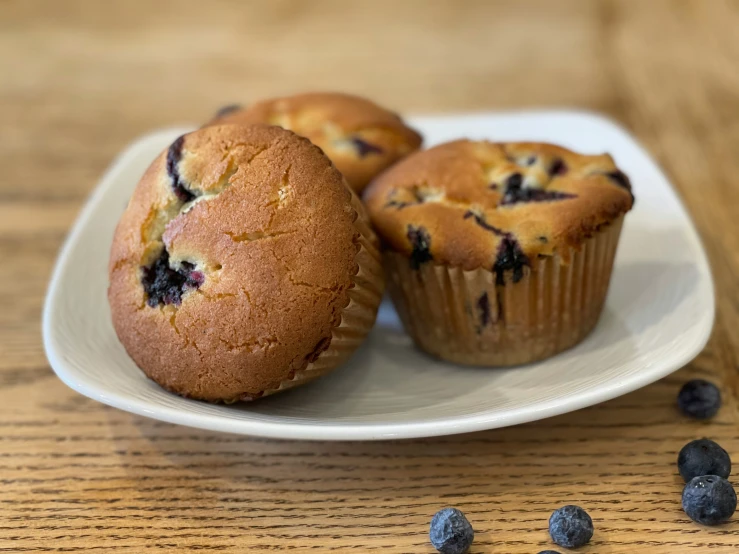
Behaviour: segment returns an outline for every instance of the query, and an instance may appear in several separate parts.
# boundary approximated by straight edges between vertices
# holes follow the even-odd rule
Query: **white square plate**
[[[45,303],[43,322],[44,345],[52,368],[68,386],[89,397],[124,410],[173,423],[214,430],[282,438],[352,440],[423,437],[482,430],[536,420],[571,411],[622,395],[659,379],[686,364],[700,352],[709,337],[714,317],[714,292],[709,267],[695,229],[665,175],[632,137],[617,125],[597,115],[565,111],[517,112],[413,117],[410,122],[424,134],[427,146],[462,137],[500,141],[528,140],[553,142],[584,153],[610,152],[632,180],[636,199],[635,209],[627,215],[606,307],[598,326],[583,344],[545,361],[511,369],[464,368],[432,359],[414,349],[389,303],[383,304],[375,330],[349,363],[336,372],[308,386],[248,404],[228,406],[213,405],[174,396],[148,380],[128,356],[114,334],[106,298],[108,254],[114,228],[140,176],[153,158],[186,129],[169,129],[143,137],[126,150],[107,172],[76,222],[59,257]]]

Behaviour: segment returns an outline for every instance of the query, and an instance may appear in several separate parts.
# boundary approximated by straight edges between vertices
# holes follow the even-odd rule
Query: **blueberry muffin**
[[[140,181],[116,229],[109,264],[109,301],[115,330],[128,353],[145,374],[165,388],[183,396],[210,401],[249,400],[304,383],[338,366],[358,347],[373,324],[384,286],[376,238],[369,226],[363,207],[329,159],[306,139],[276,126],[212,126],[180,137],[152,163]]]
[[[550,144],[528,143],[500,144],[459,140],[412,155],[380,176],[365,190],[365,202],[372,221],[384,245],[389,290],[406,328],[420,347],[441,358],[469,365],[515,365],[548,357],[581,341],[596,324],[604,303],[623,218],[633,205],[630,181],[608,155],[586,156]]]
[[[361,97],[339,93],[309,93],[262,101],[242,110],[236,106],[226,106],[220,110],[212,124],[238,123],[243,124],[261,123],[281,126],[308,138],[328,155],[355,191],[359,192],[378,174],[383,170],[420,147],[422,139],[418,133],[404,124],[399,116]]]

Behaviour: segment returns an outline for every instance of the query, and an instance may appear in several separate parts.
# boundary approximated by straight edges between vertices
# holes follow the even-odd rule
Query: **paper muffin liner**
[[[513,284],[511,271],[506,272],[504,285],[496,285],[496,274],[486,269],[468,271],[448,266],[425,263],[417,270],[412,269],[407,256],[394,252],[387,252],[384,258],[389,291],[405,328],[420,348],[437,357],[464,365],[508,366],[526,363],[546,358],[573,346],[585,338],[597,323],[605,301],[623,220],[623,215],[600,230],[577,249],[572,249],[563,256],[557,255],[534,258],[519,282]]]
[[[352,285],[348,292],[349,304],[342,310],[340,324],[333,329],[329,346],[312,362],[303,369],[295,372],[294,376],[281,382],[278,386],[265,390],[261,396],[266,396],[301,385],[328,373],[345,362],[362,343],[374,325],[385,287],[381,256],[377,238],[370,226],[364,207],[356,194],[352,193],[351,205],[357,213],[357,218],[354,224],[359,234],[358,243],[360,247],[355,259],[359,269],[352,279]]]

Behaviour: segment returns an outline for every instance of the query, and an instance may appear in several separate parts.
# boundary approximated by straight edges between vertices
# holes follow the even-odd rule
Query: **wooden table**
[[[675,468],[676,453],[687,440],[703,436],[715,437],[739,461],[738,402],[739,366],[739,1],[481,2],[363,2],[8,2],[0,2],[0,162],[2,170],[0,205],[0,457],[0,552],[99,552],[274,551],[430,553],[426,527],[434,511],[448,504],[465,510],[478,532],[472,553],[534,553],[550,546],[546,531],[549,513],[563,503],[580,503],[593,515],[597,532],[586,553],[729,553],[739,547],[739,520],[713,530],[692,524],[680,509],[681,484]],[[663,165],[680,190],[705,242],[714,272],[718,298],[717,324],[707,349],[685,369],[645,389],[589,409],[519,427],[437,439],[373,443],[312,443],[254,439],[177,427],[108,408],[68,390],[52,373],[42,351],[39,318],[47,281],[59,247],[81,204],[116,153],[142,133],[167,125],[203,121],[220,105],[306,89],[336,89],[361,93],[400,110],[418,112],[542,106],[576,106],[605,112],[631,129]],[[726,400],[718,418],[709,424],[688,421],[675,410],[675,395],[683,382],[699,375],[719,382]]]

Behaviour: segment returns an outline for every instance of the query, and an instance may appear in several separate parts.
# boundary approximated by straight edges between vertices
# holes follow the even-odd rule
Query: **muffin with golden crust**
[[[417,153],[388,170],[370,185],[363,196],[372,221],[386,247],[385,262],[391,295],[407,330],[421,348],[437,356],[455,362],[474,365],[513,365],[545,358],[576,344],[594,328],[604,303],[624,214],[631,209],[633,202],[630,181],[608,155],[586,156],[553,145],[537,143],[495,143],[460,140]]]
[[[375,237],[368,224],[364,208],[327,157],[306,139],[276,126],[212,126],[180,137],[152,163],[140,181],[116,229],[109,265],[110,286],[108,294],[114,326],[120,340],[136,364],[154,381],[180,395],[210,401],[231,401],[252,399],[304,383],[331,370],[345,360],[362,341],[374,321],[384,286]]]
[[[352,188],[358,193],[381,171],[419,148],[422,141],[421,136],[405,124],[399,116],[364,98],[341,93],[307,93],[287,97],[265,100],[243,109],[236,106],[227,106],[220,110],[211,124],[251,124],[258,123],[276,125],[293,131],[309,139],[326,153],[346,178]]]

